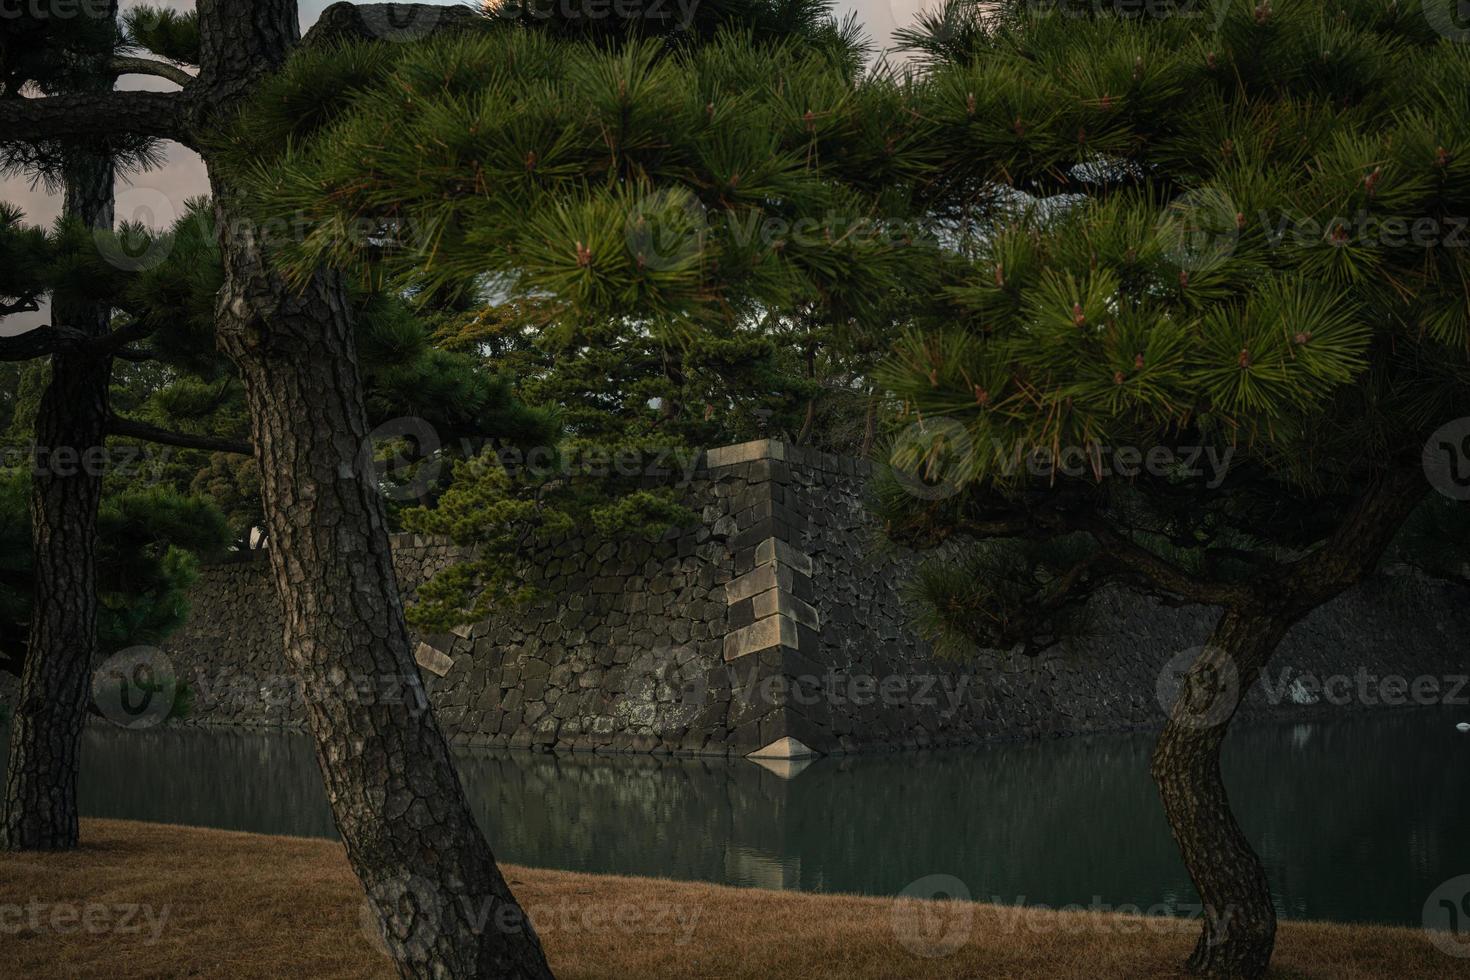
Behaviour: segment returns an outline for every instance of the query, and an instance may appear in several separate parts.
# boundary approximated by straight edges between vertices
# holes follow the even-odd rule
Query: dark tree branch
[[[1347,515],[1321,547],[1284,567],[1273,580],[1270,589],[1309,609],[1330,599],[1357,582],[1377,565],[1383,554],[1428,490],[1421,463],[1415,458],[1397,462],[1393,468],[1371,478]]]
[[[90,338],[82,332],[68,327],[41,326],[13,336],[0,337],[0,361],[24,361],[48,356],[60,352],[72,352],[81,350],[88,342]]]
[[[156,331],[156,326],[137,320],[89,342],[88,350],[97,354],[119,354],[130,343],[147,337]]]
[[[1125,537],[1101,519],[1085,519],[1080,525],[1098,544],[1116,564],[1126,571],[1135,574],[1154,587],[1196,603],[1231,606],[1248,601],[1251,592],[1244,586],[1204,579]]]
[[[250,444],[226,439],[173,432],[138,421],[114,415],[108,420],[107,431],[109,435],[134,438],[149,442],[181,448],[248,456],[254,454]]]
[[[0,316],[6,316],[23,312],[36,312],[40,309],[38,297],[30,296],[12,303],[0,303]]]
[[[150,335],[156,328],[138,321],[99,337],[95,337],[70,327],[50,325],[38,327],[17,335],[0,337],[0,361],[24,361],[60,353],[86,353],[98,356],[121,356],[129,360],[150,359],[136,351],[125,352],[127,344]]]
[[[107,92],[70,94],[35,98],[0,99],[0,143],[32,143],[71,138],[124,137],[148,136],[188,142],[188,128],[185,121],[186,100],[182,93],[162,93],[135,91],[111,91]]]
[[[120,56],[113,58],[110,65],[111,71],[116,74],[150,75],[166,79],[182,86],[187,86],[194,81],[194,76],[174,65],[148,58]]]

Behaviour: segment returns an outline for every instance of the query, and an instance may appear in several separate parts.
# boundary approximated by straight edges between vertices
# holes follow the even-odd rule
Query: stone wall
[[[1115,590],[1093,598],[1087,633],[1036,658],[993,652],[963,665],[936,662],[910,628],[902,595],[918,557],[885,544],[865,505],[865,464],[768,441],[712,450],[686,487],[686,500],[702,520],[660,542],[600,542],[572,534],[552,541],[530,577],[547,598],[472,628],[414,639],[428,699],[450,737],[471,744],[587,751],[681,752],[774,758],[1148,727],[1162,721],[1158,680],[1173,657],[1204,642],[1212,617],[1209,610],[1169,609]],[[1470,617],[1463,590],[1416,579],[1387,577],[1372,582],[1315,613],[1290,634],[1270,671],[1271,697],[1261,686],[1248,694],[1246,712],[1321,713],[1377,706],[1361,696],[1337,705],[1292,676],[1450,676],[1464,672],[1462,647]],[[193,687],[195,722],[296,727],[303,719],[302,695],[285,680],[280,613],[263,555],[207,569],[193,592],[190,621],[167,645],[176,670]],[[462,552],[444,543],[400,534],[394,544],[398,574],[406,595]],[[371,679],[379,695],[394,685]]]

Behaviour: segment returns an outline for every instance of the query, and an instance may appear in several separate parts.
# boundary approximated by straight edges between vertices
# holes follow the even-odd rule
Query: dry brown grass
[[[553,967],[559,978],[828,978],[854,980],[905,978],[1171,978],[1193,942],[1195,925],[1076,913],[1036,913],[1018,921],[1013,910],[981,905],[896,906],[891,900],[738,889],[663,880],[599,876],[510,867],[506,872],[542,934]],[[205,977],[212,978],[362,978],[394,975],[361,926],[361,893],[337,843],[113,821],[86,821],[82,850],[60,855],[0,855],[0,908],[46,903],[39,932],[0,918],[0,976],[31,978]],[[1288,922],[1281,926],[1274,976],[1324,978],[1470,977],[1470,960],[1456,960],[1436,950],[1419,930]],[[155,941],[146,927],[135,933],[52,928],[47,916],[55,906],[142,906],[168,914]],[[928,927],[957,929],[969,939],[946,956],[918,957],[904,942],[915,914],[927,916]]]

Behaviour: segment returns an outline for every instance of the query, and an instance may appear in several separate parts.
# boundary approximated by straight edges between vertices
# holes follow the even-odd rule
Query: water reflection
[[[1097,736],[932,753],[821,760],[778,772],[753,763],[643,757],[559,757],[508,752],[465,752],[458,759],[469,797],[502,860],[588,871],[665,876],[762,887],[892,894],[927,874],[957,875],[981,900],[1186,909],[1195,897],[1179,862],[1147,774],[1148,736]],[[1463,774],[1470,743],[1439,711],[1326,723],[1260,724],[1232,733],[1225,772],[1242,822],[1267,862],[1283,913],[1298,917],[1418,923],[1425,896],[1444,879],[1470,871],[1470,844],[1461,829],[1470,795]],[[90,727],[85,736],[82,800],[86,814],[283,834],[335,836],[310,744],[304,736],[187,729],[133,733]]]

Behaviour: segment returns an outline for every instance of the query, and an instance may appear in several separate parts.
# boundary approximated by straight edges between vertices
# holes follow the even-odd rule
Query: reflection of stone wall
[[[537,559],[530,580],[550,598],[472,628],[414,640],[436,714],[453,739],[477,745],[541,746],[570,751],[661,751],[776,756],[965,743],[993,737],[1027,737],[1151,726],[1163,718],[1155,691],[1161,669],[1176,653],[1203,642],[1212,618],[1207,610],[1166,609],[1117,591],[1094,598],[1088,634],[1037,659],[995,652],[963,666],[933,663],[927,646],[910,631],[901,596],[917,557],[885,545],[864,503],[864,464],[763,441],[711,451],[687,488],[686,500],[702,520],[661,542],[597,542],[573,534],[554,541]],[[176,667],[194,686],[198,722],[297,726],[301,705],[282,681],[281,615],[263,558],[207,569],[194,591],[191,620],[168,646]],[[1275,684],[1282,668],[1324,676],[1357,673],[1445,676],[1464,670],[1459,643],[1470,624],[1462,590],[1406,578],[1373,582],[1316,613],[1290,634],[1271,672]],[[456,557],[456,548],[404,535],[395,540],[397,571],[406,594]],[[1287,712],[1343,710],[1287,703]],[[1247,710],[1263,710],[1261,693],[1253,691]]]

